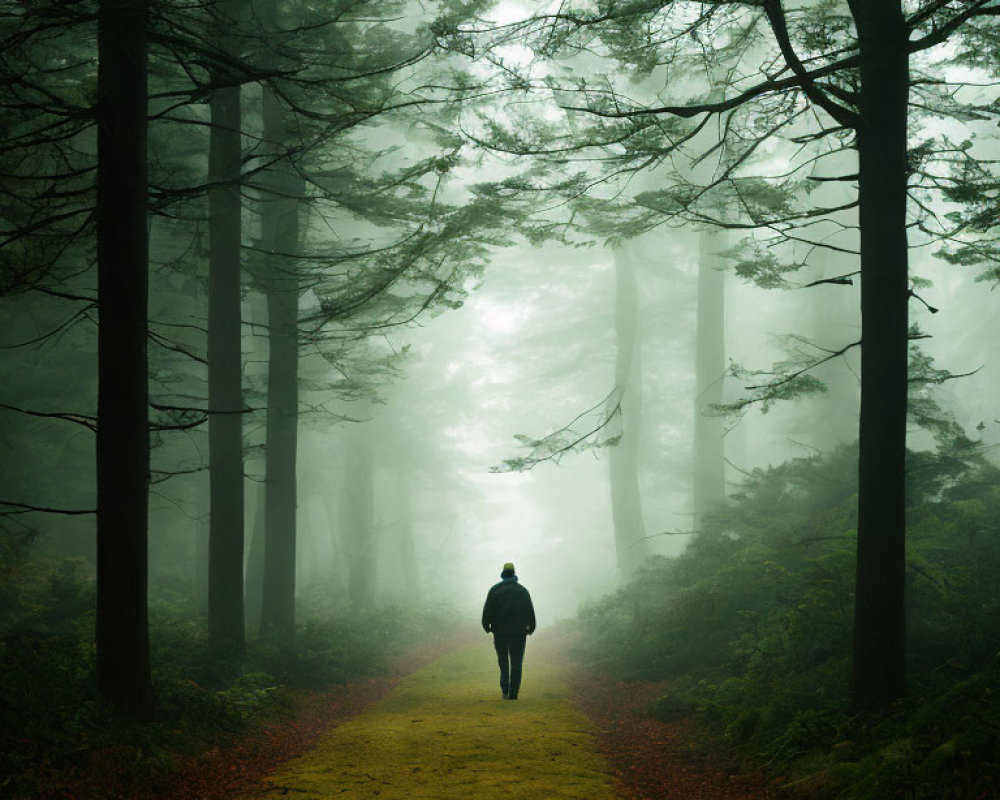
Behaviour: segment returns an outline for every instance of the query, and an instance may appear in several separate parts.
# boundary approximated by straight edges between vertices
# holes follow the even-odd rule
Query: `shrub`
[[[32,551],[32,537],[0,537],[0,601],[0,714],[5,722],[0,732],[0,774],[4,775],[3,795],[13,797],[60,796],[58,786],[72,784],[80,797],[145,796],[175,770],[180,756],[198,753],[258,730],[266,719],[292,712],[291,691],[301,687],[316,688],[382,673],[391,667],[391,655],[427,637],[446,634],[454,618],[435,609],[391,607],[357,615],[343,610],[310,619],[298,630],[294,648],[287,652],[250,640],[244,660],[212,658],[203,619],[195,603],[180,593],[150,603],[150,635],[153,678],[159,706],[155,724],[134,724],[121,720],[104,707],[94,688],[94,587],[91,567],[83,560],[49,558]]]
[[[994,579],[1000,568],[1000,471],[982,459],[948,452],[911,454],[908,473],[908,660],[910,698],[884,718],[851,717],[848,686],[853,605],[856,450],[846,447],[832,454],[794,461],[752,474],[730,504],[709,517],[685,553],[676,559],[654,559],[625,587],[580,611],[585,633],[577,655],[594,667],[627,679],[672,679],[671,689],[649,711],[665,719],[694,714],[726,739],[795,777],[788,785],[809,794],[885,800],[897,797],[974,797],[1000,788],[1000,768],[990,753],[1000,752],[996,654],[1000,651],[1000,592]]]

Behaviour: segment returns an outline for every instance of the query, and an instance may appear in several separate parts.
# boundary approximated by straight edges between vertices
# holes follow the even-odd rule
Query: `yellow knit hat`
[[[515,565],[511,562],[506,562],[503,566],[503,571],[515,572]]]

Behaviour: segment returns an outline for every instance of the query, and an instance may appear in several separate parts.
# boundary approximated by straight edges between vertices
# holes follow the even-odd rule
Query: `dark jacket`
[[[485,631],[505,636],[530,634],[534,632],[536,625],[535,615],[530,595],[527,589],[519,584],[516,577],[505,579],[491,587],[487,595],[482,614],[482,625]]]

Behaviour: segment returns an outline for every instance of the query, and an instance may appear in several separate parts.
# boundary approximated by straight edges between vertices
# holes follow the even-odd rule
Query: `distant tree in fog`
[[[642,562],[646,547],[646,539],[639,482],[638,450],[642,432],[642,370],[639,310],[639,292],[632,252],[626,244],[614,249],[616,284],[615,305],[616,356],[612,415],[619,415],[621,430],[620,439],[610,450],[609,462],[612,516],[614,529],[617,566],[624,576],[631,576]]]
[[[725,462],[723,428],[717,409],[723,399],[723,385],[726,372],[725,349],[725,260],[722,254],[727,249],[728,237],[725,230],[704,230],[699,233],[698,274],[698,297],[695,352],[695,389],[693,438],[693,494],[694,528],[698,528],[700,517],[725,500]]]
[[[345,461],[345,485],[342,500],[343,538],[348,571],[348,595],[353,606],[359,610],[370,610],[375,604],[378,551],[375,536],[375,508],[373,426],[370,419],[364,422],[352,423],[346,432]],[[358,414],[363,419],[371,416],[371,403],[364,403]]]

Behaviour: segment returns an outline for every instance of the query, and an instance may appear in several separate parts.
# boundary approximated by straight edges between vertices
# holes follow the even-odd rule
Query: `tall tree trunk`
[[[908,345],[908,303],[906,213],[907,152],[906,135],[908,87],[907,33],[900,4],[896,2],[869,3],[856,1],[851,3],[860,39],[861,125],[858,132],[862,285],[861,290],[862,344],[857,572],[853,649],[853,700],[858,709],[881,709],[904,693],[905,464]]]
[[[246,621],[249,629],[256,631],[260,630],[265,557],[266,519],[266,501],[267,485],[265,480],[254,483],[252,489],[252,523],[245,561],[244,589]],[[249,362],[255,365],[268,363],[267,329],[267,297],[263,292],[255,290],[250,293],[247,304],[249,325],[251,332]],[[254,272],[260,273],[261,264],[256,262]],[[260,464],[254,469],[259,472]]]
[[[199,473],[196,479],[194,500],[196,511],[196,521],[193,527],[195,536],[194,551],[195,597],[198,610],[207,614],[209,579],[210,500],[210,477],[206,474]]]
[[[266,483],[259,483],[254,491],[255,499],[253,510],[253,525],[247,555],[245,573],[245,602],[247,623],[252,629],[259,630],[261,618],[262,591],[265,557],[266,515]]]
[[[208,620],[210,647],[217,655],[238,656],[244,652],[245,630],[243,583],[244,530],[244,474],[242,432],[241,275],[241,120],[240,84],[213,89],[210,100],[211,120],[209,163],[209,288],[208,331],[210,504]],[[222,83],[228,76],[220,70],[213,78]],[[221,9],[228,12],[234,4],[225,3]]]
[[[621,438],[617,446],[610,448],[610,473],[611,499],[617,566],[624,578],[630,577],[641,563],[645,554],[644,538],[645,534],[638,475],[638,450],[641,428],[642,392],[638,319],[639,314],[638,289],[631,252],[623,247],[615,248],[616,288],[616,323],[617,345],[615,372],[616,396],[620,405],[622,428]]]
[[[296,478],[298,404],[298,314],[299,280],[294,256],[299,246],[299,205],[304,189],[302,181],[286,158],[273,167],[266,177],[268,195],[263,199],[262,246],[266,255],[264,286],[267,298],[269,346],[265,465],[266,481],[265,520],[265,564],[261,616],[261,636],[288,643],[294,633],[297,493]],[[273,91],[265,87],[263,98],[264,139],[276,154],[284,153],[289,143],[287,112]]]
[[[725,282],[720,253],[728,247],[728,235],[724,230],[700,232],[699,245],[698,296],[695,364],[696,380],[693,445],[693,504],[695,529],[700,526],[702,515],[725,500],[724,444],[721,419],[711,413],[711,406],[722,403],[725,366],[724,335],[724,300]]]
[[[98,418],[96,444],[97,496],[97,614],[96,618],[97,690],[123,713],[139,718],[150,718],[155,710],[149,663],[147,595],[149,448],[147,341],[148,251],[146,155],[147,127],[147,82],[146,49],[147,3],[143,0],[101,0],[98,9],[98,151],[96,219],[98,256],[99,360]]]
[[[352,605],[359,610],[371,609],[375,605],[377,561],[377,548],[374,539],[374,463],[371,438],[371,423],[352,423],[348,435],[344,512],[344,532],[349,543],[349,555],[348,592]]]
[[[296,480],[298,392],[298,361],[297,316],[298,283],[295,279],[269,277],[268,282],[277,283],[267,289],[270,350],[268,366],[265,467],[266,479],[265,522],[265,551],[261,619],[261,636],[285,640],[292,635],[294,628],[297,487]],[[295,223],[286,217],[287,224]]]

